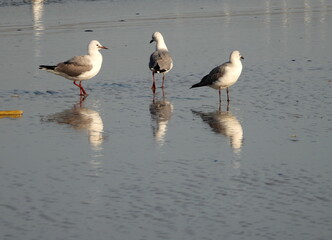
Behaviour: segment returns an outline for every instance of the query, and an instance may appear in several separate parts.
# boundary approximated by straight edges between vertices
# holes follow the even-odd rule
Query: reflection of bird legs
[[[162,88],[162,93],[163,99],[165,102],[165,95],[164,88]]]
[[[227,102],[226,110],[228,113],[230,108],[229,107],[229,102]],[[219,102],[219,108],[218,109],[220,113],[221,110],[221,102]]]
[[[153,94],[153,98],[152,103],[155,104],[155,101],[156,95],[154,90]]]
[[[83,107],[83,103],[87,97],[87,95],[84,96],[82,95],[81,94],[79,102],[74,105],[74,108],[82,108]]]
[[[156,101],[156,94],[154,90],[153,93],[153,101],[152,99],[153,105]],[[165,101],[165,93],[163,88],[162,90],[162,96],[164,103]]]
[[[230,102],[229,93],[229,88],[227,86],[226,90],[227,94],[227,102],[229,103]]]
[[[83,96],[80,96],[80,101],[79,102],[81,108],[83,103],[87,97],[87,95]]]
[[[156,87],[155,80],[155,75],[154,77],[155,73],[153,70],[152,75],[152,79],[153,83],[151,88],[153,93],[155,94]]]

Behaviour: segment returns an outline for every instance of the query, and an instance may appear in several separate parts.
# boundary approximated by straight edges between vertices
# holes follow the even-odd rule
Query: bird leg
[[[221,88],[219,88],[219,104],[221,104]]]
[[[229,93],[229,88],[226,88],[227,96],[227,102],[229,103],[230,102]]]
[[[164,85],[165,77],[165,73],[163,73],[162,82],[162,87],[160,88],[164,89]]]
[[[152,72],[152,77],[153,83],[151,88],[153,92],[154,94],[156,89],[155,79],[154,74],[155,76],[155,72]]]
[[[76,82],[76,81],[75,79],[73,83],[75,83],[73,84],[80,88],[80,96],[87,96],[88,95],[84,89],[82,85],[82,84],[81,80],[78,85]]]
[[[79,85],[79,84],[76,83],[76,81],[75,79],[73,83],[75,83],[73,84],[80,88],[80,96],[82,96],[81,93],[82,95],[82,91]]]
[[[82,85],[82,84],[81,80],[79,85],[80,87],[80,88],[82,91],[83,96],[87,96],[88,95]]]

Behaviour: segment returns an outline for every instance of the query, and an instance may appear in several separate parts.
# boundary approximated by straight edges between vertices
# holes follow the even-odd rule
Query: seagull
[[[228,88],[236,82],[240,76],[242,71],[242,66],[241,59],[245,59],[242,56],[239,51],[233,51],[230,55],[229,62],[226,62],[219,66],[218,66],[211,70],[211,72],[202,78],[202,80],[198,83],[193,85],[191,88],[194,88],[206,86],[219,90],[219,104],[221,101],[221,89],[226,88],[227,94],[227,102],[230,102],[229,96],[229,92]]]
[[[102,45],[96,40],[92,40],[88,46],[88,54],[81,56],[76,56],[64,62],[62,62],[52,66],[48,65],[40,65],[39,69],[45,70],[54,74],[59,75],[73,81],[74,85],[80,88],[80,96],[86,96],[88,95],[84,89],[82,85],[82,80],[87,80],[97,75],[101,68],[103,58],[99,50],[102,49],[109,49]]]
[[[149,43],[156,42],[156,47],[155,51],[151,54],[149,63],[149,67],[152,72],[153,83],[151,88],[154,92],[156,88],[155,81],[155,76],[154,78],[155,73],[161,73],[163,74],[162,81],[162,88],[164,88],[164,86],[165,74],[171,70],[173,66],[173,61],[168,50],[163,37],[161,33],[160,32],[156,32],[152,34],[152,39]]]

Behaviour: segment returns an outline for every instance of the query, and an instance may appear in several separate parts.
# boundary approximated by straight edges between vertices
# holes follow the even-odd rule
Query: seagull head
[[[161,33],[159,32],[155,32],[154,34],[153,32],[152,38],[150,42],[151,43],[155,41],[156,42],[160,41],[158,40],[163,40],[163,37]]]
[[[109,49],[101,44],[100,43],[100,42],[96,40],[92,40],[89,44],[88,46],[88,50],[90,51],[94,51],[98,50],[97,51],[101,49]]]
[[[239,51],[233,51],[230,56],[230,60],[231,62],[241,60],[239,59],[244,59],[244,58],[240,53]]]

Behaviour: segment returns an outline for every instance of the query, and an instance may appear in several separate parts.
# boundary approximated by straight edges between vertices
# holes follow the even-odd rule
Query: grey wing
[[[162,51],[158,50],[160,51],[154,51],[156,52],[152,53],[150,57],[149,68],[159,72],[164,72],[171,69],[172,63],[172,59],[168,51]]]
[[[84,56],[76,56],[71,59],[65,62],[59,63],[55,69],[56,71],[64,73],[72,77],[76,77],[82,74],[83,73],[91,70],[93,66],[92,65],[89,59],[88,59]]]
[[[219,66],[218,66],[211,70],[211,72],[206,76],[209,76],[209,81],[210,79],[211,84],[215,81],[216,81],[225,74],[226,68],[229,64],[229,62],[227,62],[223,64]]]
[[[221,77],[224,75],[225,71],[226,68],[229,63],[227,62],[221,65],[216,67],[210,71],[210,73],[203,77],[200,83],[203,86],[211,85]]]

